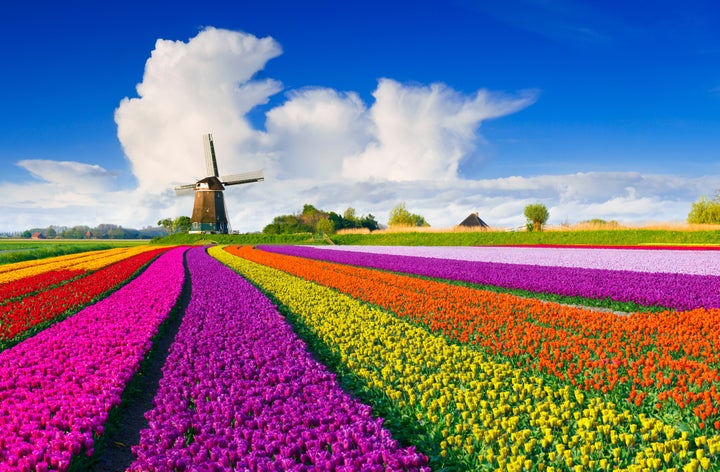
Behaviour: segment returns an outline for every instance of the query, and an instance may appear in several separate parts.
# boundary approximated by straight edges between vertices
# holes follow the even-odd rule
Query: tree
[[[22,237],[28,239],[32,237],[32,233],[28,230],[24,230],[22,234]]]
[[[547,221],[549,217],[549,212],[545,205],[541,203],[536,204],[530,204],[525,207],[524,214],[527,220],[527,229],[530,231],[542,231],[542,227]]]
[[[720,194],[717,190],[711,200],[706,196],[701,196],[698,201],[691,204],[691,208],[686,221],[691,224],[720,224]]]
[[[178,216],[173,220],[172,224],[173,232],[176,233],[185,233],[190,231],[192,225],[190,217],[186,216]]]
[[[172,219],[168,218],[160,219],[157,223],[157,225],[162,227],[166,230],[168,234],[172,234]]]
[[[401,202],[391,210],[389,217],[388,226],[402,226],[411,227],[430,226],[421,215],[411,213],[406,209],[405,202]]]
[[[316,229],[317,233],[328,234],[333,232],[334,231],[334,227],[332,222],[328,219],[322,219],[318,221],[316,225]]]
[[[265,234],[283,234],[306,233],[311,233],[314,231],[314,227],[310,227],[303,222],[300,217],[293,215],[281,215],[274,218],[272,223],[264,227],[262,231]]]
[[[50,226],[47,230],[47,237],[50,238],[55,238],[57,235],[57,233],[55,229],[51,227]]]
[[[368,215],[361,218],[360,221],[361,227],[367,228],[371,231],[373,231],[379,229],[379,225],[375,218],[372,214],[368,214]]]

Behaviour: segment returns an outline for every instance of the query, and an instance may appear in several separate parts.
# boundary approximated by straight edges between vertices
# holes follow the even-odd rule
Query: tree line
[[[113,224],[99,224],[98,226],[92,227],[84,225],[79,225],[71,227],[57,226],[52,225],[46,228],[32,228],[24,231],[19,235],[23,238],[28,238],[37,237],[47,239],[150,239],[155,237],[164,236],[167,234],[162,228],[147,227],[142,229],[124,228],[122,226]]]

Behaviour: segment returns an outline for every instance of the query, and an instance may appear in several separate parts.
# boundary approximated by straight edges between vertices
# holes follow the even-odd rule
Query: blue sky
[[[201,134],[213,132],[220,162],[231,173],[264,167],[267,181],[226,191],[231,222],[239,231],[257,231],[279,214],[297,212],[304,203],[339,212],[351,206],[384,222],[390,209],[401,200],[435,226],[453,225],[475,210],[492,225],[513,227],[522,224],[522,206],[540,200],[551,209],[551,223],[600,218],[631,222],[684,220],[692,201],[720,186],[720,5],[711,1],[649,2],[583,2],[542,0],[411,2],[348,1],[178,2],[114,2],[87,6],[86,2],[28,2],[4,5],[5,24],[0,30],[1,73],[0,154],[0,231],[38,226],[111,223],[140,228],[162,217],[189,213],[193,200],[171,197],[168,188],[202,173]],[[210,80],[193,70],[192,54],[200,54],[204,50],[221,51],[199,61]],[[157,40],[175,43],[172,55],[160,55]],[[214,93],[225,85],[243,91],[223,98]],[[137,86],[144,83],[164,93],[141,95]],[[246,47],[224,51],[223,46],[244,37]],[[170,56],[190,61],[178,69]],[[200,106],[193,97],[213,97]],[[256,64],[245,59],[258,53]],[[220,35],[201,35],[209,29]]]

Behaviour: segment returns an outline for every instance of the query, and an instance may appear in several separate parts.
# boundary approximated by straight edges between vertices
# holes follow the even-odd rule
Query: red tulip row
[[[108,266],[89,275],[51,289],[0,306],[0,342],[11,340],[37,325],[54,319],[69,311],[78,309],[130,279],[136,272],[160,254],[168,250],[168,248],[161,248],[142,253]]]
[[[38,292],[86,274],[89,271],[83,270],[65,270],[55,270],[27,277],[4,284],[0,285],[0,306],[8,303],[11,299],[21,297],[34,292]]]

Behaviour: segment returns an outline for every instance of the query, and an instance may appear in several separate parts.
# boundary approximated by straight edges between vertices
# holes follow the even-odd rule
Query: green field
[[[273,235],[255,234],[227,235],[201,235],[179,234],[154,240],[153,243],[170,244],[199,244],[206,243],[255,245],[260,244],[325,244],[352,245],[450,246],[547,244],[552,245],[610,245],[625,246],[648,245],[720,245],[720,230],[702,230],[688,231],[644,229],[620,230],[588,230],[532,232],[500,232],[496,231],[478,232],[380,232],[365,234],[331,234],[326,239],[308,234]]]

